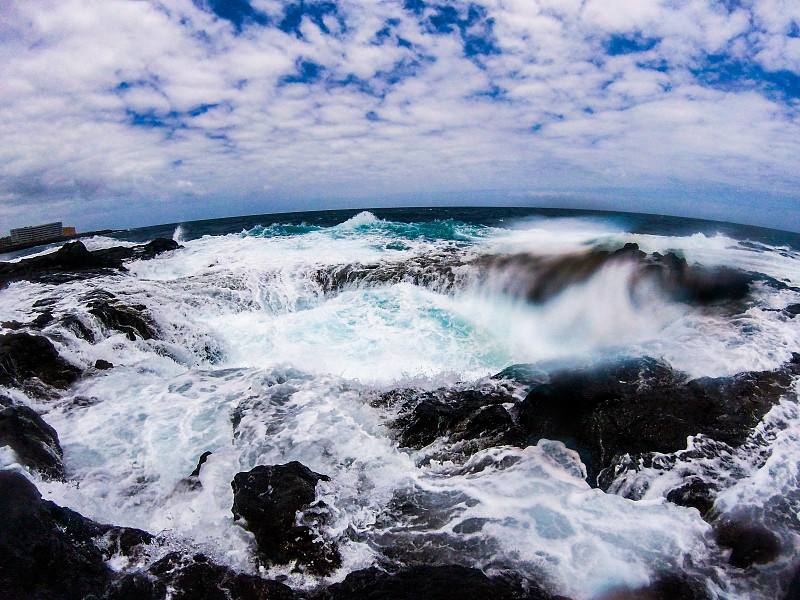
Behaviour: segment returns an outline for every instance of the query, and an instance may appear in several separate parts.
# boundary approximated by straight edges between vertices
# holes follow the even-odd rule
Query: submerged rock
[[[201,455],[195,468],[189,476],[180,480],[176,485],[173,493],[192,491],[198,490],[202,488],[202,484],[199,478],[199,475],[202,467],[213,452],[205,451]]]
[[[66,388],[79,378],[82,371],[61,358],[50,340],[42,336],[35,336],[25,332],[15,332],[0,335],[0,385],[21,385],[31,379],[36,378],[46,384],[59,388]]]
[[[238,473],[231,484],[234,492],[234,500],[232,510],[235,520],[244,519],[245,528],[254,533],[260,557],[270,563],[285,564],[295,561],[308,567],[313,572],[319,574],[329,573],[340,565],[341,560],[337,547],[331,543],[323,540],[307,525],[297,524],[297,512],[313,509],[323,512],[324,506],[311,507],[316,498],[315,487],[319,481],[328,481],[329,477],[313,472],[296,460],[283,465],[258,466],[250,471]]]
[[[550,595],[534,582],[515,576],[500,576],[489,577],[480,570],[456,565],[431,566],[426,565],[410,567],[392,575],[374,567],[350,573],[341,583],[334,584],[315,596],[313,600],[537,600],[569,600],[563,597]]]
[[[660,577],[647,586],[640,588],[615,590],[602,596],[597,600],[711,600],[712,597],[705,586],[682,574],[671,574]]]
[[[8,446],[13,450],[20,464],[41,474],[44,478],[55,479],[63,479],[65,475],[62,450],[58,438],[57,432],[29,407],[17,404],[7,397],[0,396],[0,446]]]
[[[760,524],[745,521],[723,518],[713,523],[715,539],[720,546],[731,549],[729,564],[741,568],[746,568],[754,564],[764,564],[772,562],[780,555],[782,547],[779,538],[772,532]]]

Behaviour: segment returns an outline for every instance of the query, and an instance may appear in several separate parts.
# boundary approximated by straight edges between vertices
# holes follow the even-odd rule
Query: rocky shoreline
[[[557,441],[580,454],[588,484],[611,494],[629,474],[687,451],[687,439],[695,437],[714,441],[705,448],[735,449],[745,444],[763,417],[787,395],[800,374],[800,353],[776,370],[747,372],[728,377],[691,379],[659,359],[639,358],[545,373],[533,365],[511,365],[480,388],[398,389],[371,398],[373,407],[392,409],[397,416],[390,424],[400,448],[430,449],[429,457],[459,461],[485,448],[512,446],[523,448],[545,439]],[[0,475],[0,597],[10,599],[173,599],[442,600],[450,598],[564,600],[545,584],[505,571],[486,573],[466,565],[387,565],[351,572],[340,582],[315,590],[294,590],[282,582],[234,571],[190,550],[165,552],[163,539],[142,530],[97,523],[42,498],[35,485],[19,471],[1,470]],[[280,465],[261,465],[233,477],[232,519],[255,536],[254,565],[288,565],[316,576],[329,575],[342,566],[337,541],[321,534],[330,507],[317,497],[316,484],[330,478],[295,461]],[[572,280],[579,280],[612,261],[631,261],[683,301],[698,303],[745,299],[753,279],[748,273],[690,268],[675,257],[647,257],[631,244],[617,251],[583,257],[579,263],[539,265],[537,274],[520,293],[532,302],[541,302]],[[8,332],[0,335],[0,384],[48,402],[82,378],[114,366],[103,359],[83,368],[65,361],[41,330],[55,318],[44,302],[38,317],[29,323],[3,322]],[[759,515],[726,514],[715,507],[717,489],[689,474],[664,493],[664,501],[699,512],[712,526],[715,545],[728,550],[728,567],[743,569],[772,563],[790,549]],[[125,271],[124,260],[147,259],[181,247],[174,241],[157,239],[147,244],[90,252],[78,241],[47,255],[0,265],[0,290],[11,282],[25,280],[53,284]],[[0,395],[0,445],[10,448],[20,465],[44,480],[64,480],[67,476],[57,432],[33,409],[8,396]],[[105,329],[121,332],[131,340],[157,339],[160,331],[143,306],[129,305],[105,291],[84,299],[87,310]],[[664,571],[643,589],[613,591],[605,599],[711,599],[713,594],[691,574]],[[84,340],[94,341],[92,329],[76,315],[63,315],[60,322]],[[800,574],[786,582],[785,600],[800,599]],[[195,490],[207,452],[180,486]],[[334,287],[357,276],[350,270]],[[793,305],[784,309],[793,317],[797,312]],[[523,259],[511,258],[517,270]]]

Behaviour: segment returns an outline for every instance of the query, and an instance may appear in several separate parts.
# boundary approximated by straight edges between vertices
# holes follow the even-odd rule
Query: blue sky
[[[422,0],[40,0],[0,3],[0,230],[59,219],[82,230],[288,210],[393,205],[478,204],[562,206],[691,215],[800,230],[800,2],[793,0],[479,0],[444,2]]]

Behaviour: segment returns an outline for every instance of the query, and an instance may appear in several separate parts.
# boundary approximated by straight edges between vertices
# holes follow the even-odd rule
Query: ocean
[[[101,358],[115,366],[90,373],[54,399],[41,400],[9,387],[4,393],[36,409],[59,434],[67,480],[48,481],[16,464],[13,454],[0,449],[1,465],[22,470],[48,499],[97,521],[144,529],[165,538],[165,549],[192,549],[236,570],[277,578],[300,591],[343,579],[350,572],[375,565],[388,569],[415,564],[459,564],[489,571],[511,571],[544,583],[552,591],[578,600],[601,598],[611,590],[645,586],[662,572],[686,573],[716,597],[731,600],[773,600],[785,592],[800,560],[800,412],[796,384],[789,388],[738,444],[713,444],[705,437],[687,437],[686,446],[639,463],[604,488],[587,480],[587,467],[571,440],[539,438],[529,444],[485,441],[468,448],[447,429],[414,445],[402,443],[409,404],[391,399],[446,402],[452,391],[502,389],[504,409],[513,416],[530,391],[554,372],[651,357],[690,380],[778,370],[800,352],[800,318],[786,308],[800,302],[800,234],[699,220],[623,213],[516,208],[418,208],[325,211],[238,217],[141,228],[83,240],[89,251],[135,244],[158,237],[174,238],[183,247],[148,260],[127,261],[127,271],[61,283],[17,281],[0,292],[2,320],[32,321],[44,304],[56,318],[42,330],[66,360],[87,369]],[[329,478],[315,489],[329,513],[319,533],[338,544],[342,565],[325,577],[283,565],[256,565],[252,535],[232,519],[232,481],[237,472],[296,460]],[[653,265],[671,252],[689,267],[750,273],[746,296],[720,299],[677,291],[673,279],[653,277]],[[782,550],[769,562],[736,567],[715,534],[714,519],[743,515],[772,531]],[[106,293],[146,314],[160,333],[151,340],[106,328],[87,311],[87,300]],[[714,489],[712,516],[666,499],[690,475]],[[200,473],[200,489],[176,489],[204,452],[212,452]],[[74,315],[93,333],[90,341],[63,324],[63,315]],[[495,377],[513,365],[525,365],[532,378]],[[631,243],[648,258],[632,260],[612,253]]]

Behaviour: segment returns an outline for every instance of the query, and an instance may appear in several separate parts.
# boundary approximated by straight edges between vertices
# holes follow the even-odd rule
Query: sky
[[[686,215],[800,231],[800,3],[795,0],[307,0],[0,0],[0,236],[15,227],[59,220],[82,231],[271,212],[353,207],[453,205],[557,206]]]

